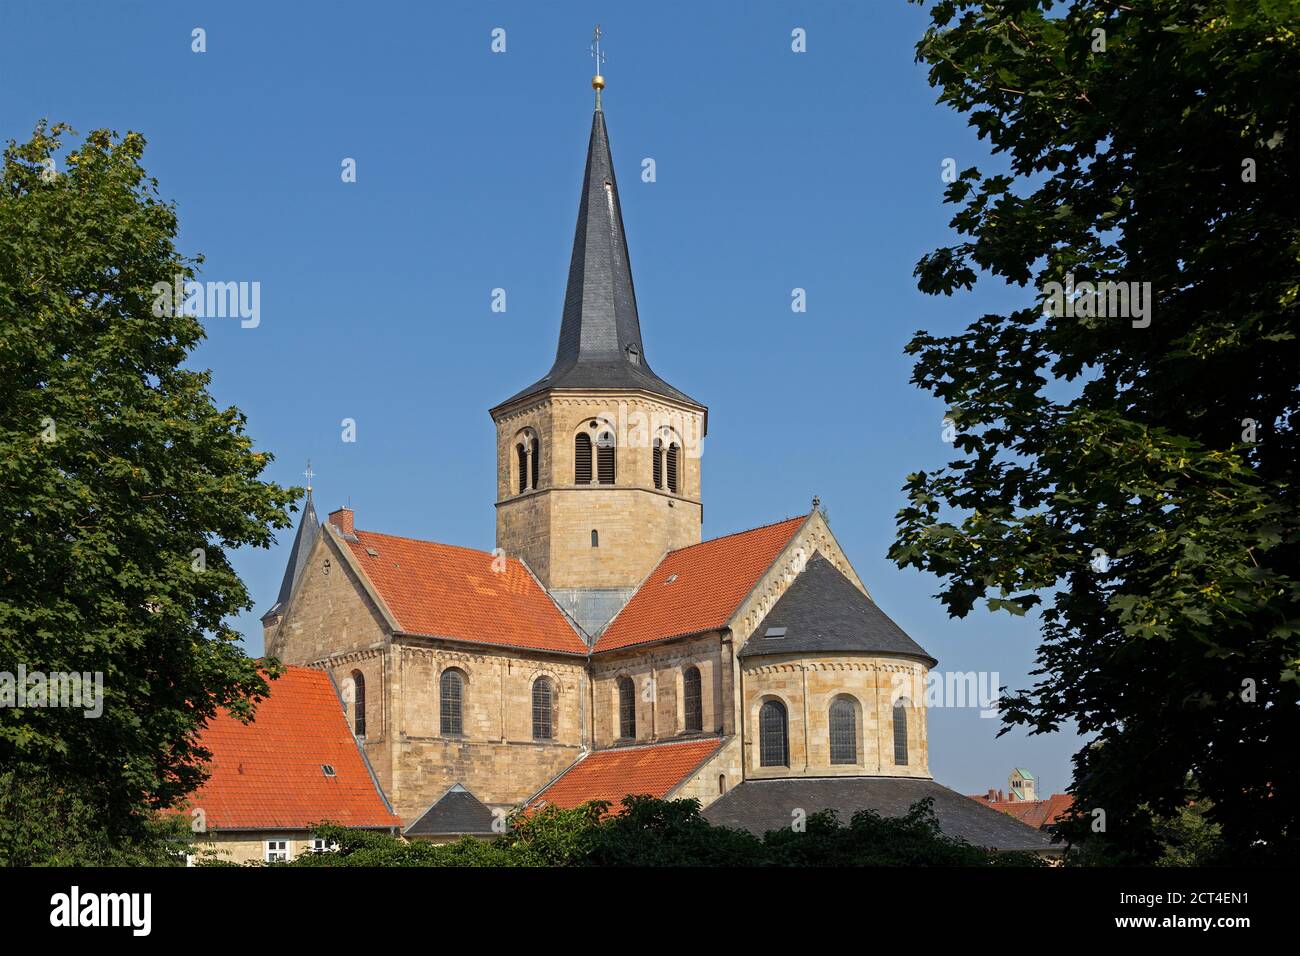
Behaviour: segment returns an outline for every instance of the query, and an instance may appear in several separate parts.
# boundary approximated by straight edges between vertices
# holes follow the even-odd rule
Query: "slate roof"
[[[456,835],[489,836],[494,835],[493,825],[494,819],[493,812],[458,782],[453,786],[404,832],[406,836],[449,836]]]
[[[297,529],[278,595],[275,603],[263,616],[264,620],[285,609],[320,532],[320,525],[314,506],[311,490],[308,489],[302,516]]]
[[[942,831],[950,837],[963,839],[974,845],[1004,851],[1061,851],[1061,845],[1053,845],[1046,834],[926,778],[876,777],[790,778],[742,781],[702,811],[704,818],[714,825],[747,830],[757,835],[791,825],[793,808],[802,808],[810,813],[828,809],[835,810],[841,823],[847,824],[856,811],[868,808],[888,817],[904,815],[913,803],[927,797],[934,798],[933,809]]]
[[[499,404],[498,408],[548,388],[586,389],[593,388],[642,389],[699,407],[705,407],[658,377],[648,364],[642,339],[618,191],[603,112],[598,107],[593,118],[555,362],[548,375]]]
[[[677,636],[722,628],[809,516],[800,516],[777,523],[718,538],[670,552],[659,563],[620,612],[600,635],[593,650],[598,653]]]
[[[361,530],[341,539],[405,633],[502,646],[584,655],[588,652],[587,642],[518,558],[499,559],[489,552]]]
[[[887,653],[922,658],[932,666],[937,663],[834,565],[817,552],[760,623],[739,653],[740,658],[789,653]]]
[[[392,811],[374,779],[349,728],[339,696],[326,671],[288,666],[279,678],[269,682],[270,694],[257,705],[254,720],[246,725],[223,710],[199,733],[199,744],[211,752],[209,780],[189,797],[189,807],[202,809],[208,830],[257,830],[306,829],[310,824],[326,820],[352,827],[378,828],[400,827],[401,821]]]
[[[682,783],[719,750],[724,741],[720,738],[711,738],[594,751],[581,758],[565,772],[549,784],[530,801],[530,806],[553,805],[567,810],[593,800],[608,800],[616,811],[624,796],[645,794],[662,799]]]

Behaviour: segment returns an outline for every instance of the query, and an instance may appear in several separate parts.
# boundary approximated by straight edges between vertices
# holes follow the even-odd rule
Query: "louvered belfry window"
[[[894,759],[895,765],[904,766],[908,764],[908,737],[906,701],[900,700],[894,704],[893,713]]]
[[[663,467],[662,454],[663,444],[660,439],[655,439],[652,450],[652,468],[653,484],[656,489],[663,489]]]
[[[671,492],[676,493],[679,487],[679,474],[678,470],[679,454],[678,445],[674,442],[669,444],[667,451],[667,482],[668,488]]]
[[[364,737],[366,733],[366,696],[364,675],[359,670],[354,670],[351,675],[353,683],[353,729],[355,736]]]
[[[554,737],[553,719],[553,685],[548,677],[540,677],[533,683],[532,698],[533,738],[540,740],[548,740]]]
[[[517,462],[518,484],[518,492],[522,494],[528,487],[527,456],[524,444],[516,444]]]
[[[592,480],[592,444],[590,436],[584,432],[578,434],[575,438],[575,475],[574,480],[576,484],[589,484]]]
[[[597,440],[597,472],[598,482],[602,484],[615,484],[615,441],[612,432],[605,431],[600,434]]]
[[[830,759],[831,764],[856,764],[857,757],[856,708],[851,700],[841,697],[832,702],[829,713]]]
[[[625,739],[634,739],[636,735],[636,697],[634,683],[630,677],[624,676],[618,679],[619,715],[619,737]]]
[[[440,681],[440,731],[442,735],[458,736],[463,734],[463,677],[458,670],[449,669],[443,672]]]
[[[759,716],[760,746],[760,766],[789,766],[787,715],[786,708],[780,701],[770,700],[762,705]]]
[[[683,677],[684,717],[685,724],[684,728],[686,732],[702,732],[702,697],[701,674],[697,667],[691,666],[685,670]]]
[[[539,487],[540,464],[540,441],[535,437],[531,441],[531,488],[536,489]]]

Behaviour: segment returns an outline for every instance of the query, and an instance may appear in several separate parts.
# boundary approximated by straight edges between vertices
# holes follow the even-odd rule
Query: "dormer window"
[[[627,351],[628,361],[634,365],[640,365],[640,352],[636,345],[628,345]]]

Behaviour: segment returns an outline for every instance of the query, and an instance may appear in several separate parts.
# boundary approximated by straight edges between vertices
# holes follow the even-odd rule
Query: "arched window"
[[[530,487],[535,490],[539,487],[540,465],[540,443],[538,438],[533,437],[531,441],[531,482]]]
[[[366,696],[364,675],[358,670],[354,670],[350,675],[353,683],[353,729],[355,736],[364,737],[366,733]]]
[[[759,716],[760,748],[760,766],[789,766],[787,711],[784,704],[776,700],[769,700],[761,706]]]
[[[523,493],[528,487],[527,452],[524,445],[521,443],[516,445],[518,486],[518,492]]]
[[[457,669],[446,669],[440,677],[440,734],[447,736],[458,736],[463,734],[463,717],[464,675]]]
[[[893,707],[894,764],[898,766],[906,766],[908,762],[908,734],[906,706],[909,702],[904,698],[896,702]]]
[[[830,764],[857,764],[857,707],[849,697],[837,697],[831,705],[829,711]]]
[[[726,774],[720,774],[718,780],[718,793],[723,795],[726,791]]]
[[[613,433],[609,431],[602,431],[597,438],[597,478],[599,484],[615,484],[615,441]]]
[[[592,529],[591,534],[591,548],[599,548],[599,535],[597,529]]]
[[[686,732],[702,732],[702,699],[701,676],[699,669],[693,665],[685,670],[683,675],[684,719]]]
[[[669,491],[675,493],[679,491],[679,449],[677,443],[673,442],[668,445],[666,456],[667,485]]]
[[[583,431],[575,436],[575,470],[574,483],[579,484],[590,484],[592,480],[592,444],[590,436]]]
[[[652,454],[652,472],[653,484],[656,489],[663,489],[663,443],[661,439],[657,438],[653,441]]]
[[[539,678],[533,683],[532,694],[532,706],[533,738],[540,740],[548,740],[553,738],[554,734],[553,712],[554,706],[554,688],[551,680],[544,676]]]
[[[630,677],[622,676],[617,680],[619,707],[619,737],[625,739],[636,739],[636,697],[634,683]]]

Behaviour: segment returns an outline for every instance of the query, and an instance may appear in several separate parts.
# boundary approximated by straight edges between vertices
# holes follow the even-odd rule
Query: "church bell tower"
[[[701,458],[708,409],[661,379],[650,367],[642,339],[618,193],[601,100],[604,78],[593,78],[596,98],[555,361],[547,375],[490,410],[497,430],[497,545],[510,556],[522,558],[557,600],[592,635],[617,612],[666,551],[698,543],[701,535]]]

